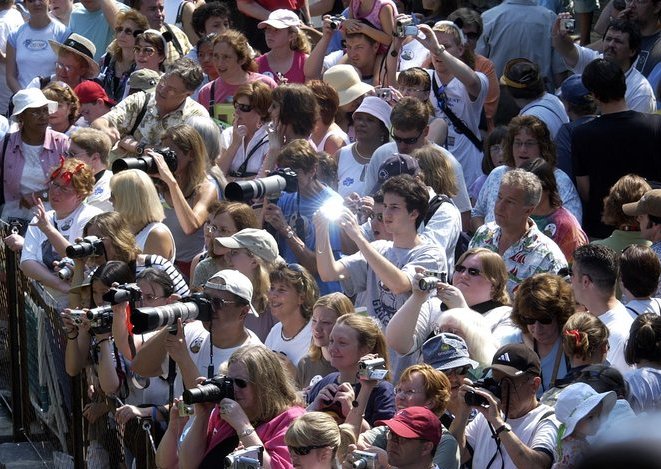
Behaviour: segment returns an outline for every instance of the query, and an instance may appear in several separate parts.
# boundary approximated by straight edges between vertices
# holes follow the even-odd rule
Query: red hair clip
[[[63,168],[65,162],[65,158],[64,155],[60,155],[60,159],[59,166],[52,172],[50,180],[52,181],[56,179],[60,174]]]
[[[574,337],[576,346],[579,347],[581,343],[581,335],[579,331],[574,329],[575,330],[569,330],[565,331],[565,335],[568,336],[572,336]]]

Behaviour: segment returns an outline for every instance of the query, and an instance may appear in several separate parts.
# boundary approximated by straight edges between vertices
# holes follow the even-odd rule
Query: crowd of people
[[[4,243],[19,254],[22,273],[42,285],[59,309],[67,341],[64,367],[70,376],[85,373],[88,467],[205,468],[235,460],[235,467],[327,469],[345,466],[402,469],[575,468],[597,457],[613,431],[661,408],[661,108],[661,0],[610,1],[460,0],[425,1],[185,0],[0,0],[0,201],[2,221],[15,227]],[[137,436],[149,420],[155,448]],[[630,434],[631,440],[661,439],[658,434]]]

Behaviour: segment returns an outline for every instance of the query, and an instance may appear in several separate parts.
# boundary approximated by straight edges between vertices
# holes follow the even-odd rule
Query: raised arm
[[[316,265],[320,278],[324,281],[337,281],[342,275],[346,275],[346,270],[343,265],[334,258],[330,241],[329,226],[328,220],[320,213],[315,213],[313,220],[316,232]]]
[[[569,68],[573,68],[577,65],[579,58],[579,53],[574,43],[568,33],[563,24],[564,20],[571,18],[570,13],[560,13],[553,24],[551,33],[553,46],[557,52],[561,55],[566,64]]]
[[[335,31],[334,29],[331,29],[331,23],[327,14],[323,19],[322,36],[309,55],[304,65],[304,72],[306,80],[320,79],[323,71],[323,63],[326,52]]]

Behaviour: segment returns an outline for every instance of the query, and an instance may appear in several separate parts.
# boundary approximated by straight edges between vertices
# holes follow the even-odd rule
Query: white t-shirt
[[[661,370],[647,367],[643,367],[631,371],[624,377],[629,386],[629,391],[628,400],[634,412],[639,413],[644,411],[651,412],[661,410]]]
[[[522,108],[519,114],[520,116],[528,115],[537,117],[547,125],[552,139],[554,139],[562,124],[569,122],[569,118],[562,102],[559,98],[549,93],[545,93],[542,97],[529,103]]]
[[[23,18],[19,11],[12,7],[8,9],[0,11],[0,52],[6,55],[6,47],[9,34],[17,29],[24,24]],[[0,65],[0,89],[0,114],[5,114],[7,110],[9,101],[11,97],[12,93],[8,86],[5,83],[4,78],[6,75],[6,65],[3,61]]]
[[[607,355],[607,359],[610,364],[624,375],[633,368],[626,363],[624,356],[624,350],[628,339],[633,318],[632,314],[618,301],[616,307],[598,316],[598,317],[607,327],[609,331],[609,350]]]
[[[399,72],[414,67],[422,67],[430,57],[429,50],[422,45],[419,41],[413,39],[402,46],[400,55],[399,56]]]
[[[197,367],[200,376],[208,377],[208,367],[210,364],[210,334],[204,327],[201,321],[194,321],[185,325],[184,330],[185,341],[190,357]],[[228,361],[232,354],[239,348],[246,345],[261,345],[261,342],[257,336],[246,328],[245,330],[248,335],[244,342],[234,347],[228,348],[223,348],[213,347],[213,375],[218,374],[220,366]],[[180,396],[183,391],[183,385],[181,373],[177,373],[174,385],[174,396]],[[167,377],[169,358],[162,363],[162,375]]]
[[[299,362],[308,352],[312,338],[311,322],[308,322],[302,330],[294,337],[289,340],[284,340],[282,332],[282,324],[278,323],[273,326],[266,339],[264,345],[274,351],[283,354],[293,363],[294,367],[297,367]]]
[[[542,451],[553,458],[555,453],[559,423],[556,419],[552,408],[541,403],[526,415],[517,419],[508,419],[507,423],[512,426],[512,432],[527,446],[532,449]],[[466,428],[466,441],[474,450],[471,467],[484,469],[489,465],[489,461],[496,455],[494,460],[490,467],[492,468],[517,469],[502,443],[498,452],[496,441],[493,437],[488,423],[482,414],[478,413],[474,420],[469,423]]]
[[[455,248],[462,228],[460,211],[451,203],[443,202],[434,213],[427,224],[421,223],[418,232],[422,238],[426,239],[430,242],[442,247],[445,251],[447,264],[444,270],[449,276],[453,269],[455,260],[454,255]],[[430,194],[430,201],[437,194],[428,186]]]
[[[657,314],[657,315],[661,314],[661,298],[651,298],[646,300],[632,300],[626,303],[625,306],[628,311],[635,316],[638,316],[642,314],[650,313]]]
[[[362,196],[370,195],[371,187],[367,187],[365,183],[367,170],[367,164],[361,164],[354,158],[352,150],[355,143],[351,145],[341,148],[339,153],[337,174],[338,178],[337,192],[344,198],[354,192]]]
[[[104,170],[103,174],[95,184],[92,193],[87,197],[86,202],[89,205],[94,206],[105,212],[113,211],[113,205],[110,201],[110,197],[111,193],[110,188],[110,180],[113,175],[112,171]]]
[[[465,86],[455,76],[444,88],[447,104],[455,115],[480,139],[479,124],[482,110],[488,91],[488,79],[482,72],[476,72],[481,84],[480,94],[472,101]],[[434,107],[435,116],[444,119],[448,126],[447,148],[456,158],[462,166],[466,186],[472,185],[475,180],[482,175],[481,165],[483,154],[468,138],[465,134],[459,133],[445,113],[441,111],[432,86],[430,93],[430,101]],[[442,91],[443,87],[436,73],[432,70],[426,70]]]

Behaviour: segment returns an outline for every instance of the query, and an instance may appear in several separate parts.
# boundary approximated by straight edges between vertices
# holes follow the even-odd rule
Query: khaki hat
[[[621,207],[624,213],[629,216],[634,216],[646,214],[656,217],[661,217],[661,189],[654,189],[645,193],[638,202],[625,204]]]
[[[276,240],[270,233],[265,230],[261,229],[246,228],[236,233],[230,237],[216,237],[213,245],[234,249],[244,248],[268,262],[273,262],[278,258],[279,252],[278,246]]]
[[[73,33],[62,43],[52,40],[48,41],[51,47],[56,54],[59,54],[60,50],[64,49],[81,57],[88,63],[89,67],[88,74],[84,77],[91,79],[96,77],[99,73],[99,66],[94,59],[94,55],[96,54],[96,48],[92,41],[91,41],[85,37],[75,33]]]
[[[374,91],[374,87],[361,81],[361,78],[358,72],[352,65],[344,64],[339,64],[328,69],[323,76],[323,81],[329,84],[338,94],[340,107],[346,105],[370,91]]]
[[[132,72],[129,78],[128,85],[130,90],[146,91],[147,92],[154,90],[160,79],[161,75],[159,72],[149,69],[142,69]]]

